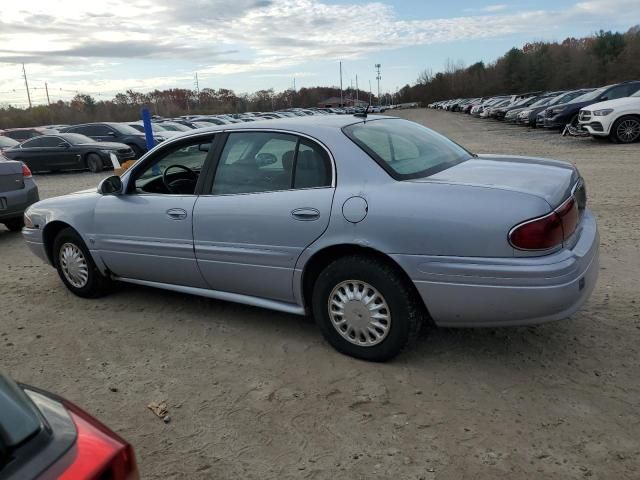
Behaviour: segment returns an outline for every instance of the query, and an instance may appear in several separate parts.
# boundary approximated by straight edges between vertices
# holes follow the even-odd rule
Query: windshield
[[[414,122],[398,119],[386,119],[359,123],[342,128],[344,133],[370,156],[393,177],[399,180],[426,177],[470,159],[473,155],[447,138]]]
[[[0,147],[6,148],[7,147],[12,147],[19,144],[19,142],[8,137],[6,137],[0,136]]]
[[[546,105],[550,102],[553,97],[545,97],[535,102],[530,105],[532,107],[537,107]]]
[[[575,98],[570,102],[567,103],[577,103],[585,101],[589,101],[594,99],[596,98],[602,93],[609,88],[609,86],[605,86],[584,94]]]
[[[187,131],[191,130],[190,128],[184,125],[172,123],[164,123],[160,125],[166,130],[173,131]]]
[[[124,135],[140,135],[140,132],[134,128],[128,125],[120,124],[109,124],[109,125],[120,133]]]
[[[67,133],[69,134],[64,134],[63,138],[67,141],[72,144],[76,144],[95,143],[95,140],[91,138],[81,134],[73,133]]]

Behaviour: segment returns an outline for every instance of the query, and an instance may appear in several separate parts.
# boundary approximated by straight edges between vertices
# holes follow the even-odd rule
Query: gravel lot
[[[101,300],[81,300],[67,292],[54,271],[29,253],[20,236],[0,228],[0,366],[14,378],[58,393],[83,406],[134,444],[143,478],[393,478],[397,479],[596,478],[640,478],[640,144],[625,146],[509,126],[441,111],[411,110],[400,114],[444,133],[473,151],[544,156],[576,162],[586,180],[590,204],[598,218],[602,236],[600,281],[589,303],[570,320],[528,328],[469,330],[440,329],[427,333],[415,348],[389,364],[370,364],[337,354],[323,340],[311,320],[238,305],[128,285]],[[37,176],[42,198],[94,186],[102,175],[73,173]],[[167,401],[172,422],[165,424],[145,406],[151,401]]]

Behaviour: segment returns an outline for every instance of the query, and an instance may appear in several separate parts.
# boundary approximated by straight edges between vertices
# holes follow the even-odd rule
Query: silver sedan
[[[524,325],[565,318],[573,314],[590,295],[598,273],[598,234],[595,219],[587,207],[584,183],[574,165],[549,159],[473,154],[448,139],[413,122],[384,116],[369,117],[345,115],[271,120],[201,129],[161,143],[120,177],[108,177],[95,189],[39,202],[26,211],[23,234],[32,251],[57,269],[63,283],[75,294],[93,298],[106,292],[113,281],[134,283],[299,314],[312,314],[328,342],[341,352],[363,359],[381,361],[394,357],[417,336],[420,327],[427,322],[453,327]]]

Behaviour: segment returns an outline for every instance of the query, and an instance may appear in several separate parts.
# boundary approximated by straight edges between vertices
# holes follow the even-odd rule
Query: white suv
[[[584,108],[579,111],[579,125],[593,136],[608,137],[614,141],[621,143],[631,143],[640,139],[640,89],[631,96],[597,103]]]

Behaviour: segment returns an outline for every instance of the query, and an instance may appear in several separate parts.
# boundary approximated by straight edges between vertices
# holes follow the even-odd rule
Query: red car
[[[139,476],[133,447],[104,425],[71,402],[36,388],[17,384],[7,377],[0,374],[0,480],[58,479],[63,480],[138,480]]]

